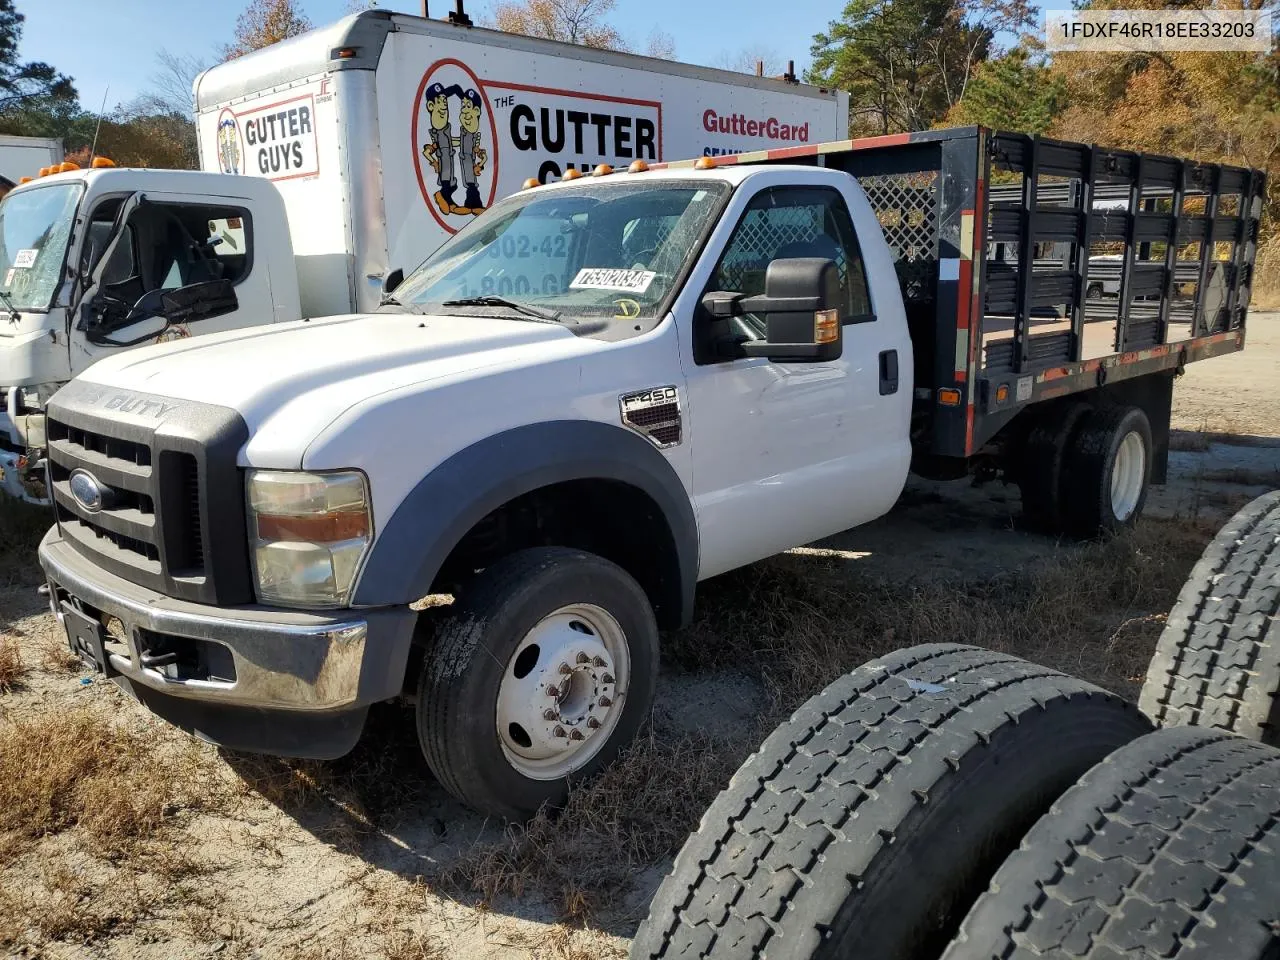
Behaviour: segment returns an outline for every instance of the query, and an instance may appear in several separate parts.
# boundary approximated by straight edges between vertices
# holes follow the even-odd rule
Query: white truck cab
[[[10,264],[0,278],[0,485],[7,494],[39,503],[48,499],[39,459],[44,447],[44,406],[53,391],[101,358],[124,347],[300,317],[297,275],[283,204],[273,184],[263,179],[190,172],[107,168],[65,171],[20,184],[0,202],[0,262]]]

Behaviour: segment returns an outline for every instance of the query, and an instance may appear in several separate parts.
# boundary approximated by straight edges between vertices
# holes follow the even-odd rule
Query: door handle
[[[895,394],[898,389],[899,374],[898,369],[898,354],[896,349],[881,351],[879,355],[879,392],[881,396]]]

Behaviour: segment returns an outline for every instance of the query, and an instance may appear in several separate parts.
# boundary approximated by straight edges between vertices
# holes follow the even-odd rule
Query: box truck
[[[1264,186],[1261,172],[971,128],[777,149],[646,170],[644,165],[532,187],[494,204],[399,283],[388,277],[386,302],[371,313],[233,331],[105,359],[57,393],[48,407],[49,459],[57,522],[39,547],[54,610],[77,653],[170,721],[230,747],[315,757],[340,756],[357,742],[371,704],[398,699],[411,708],[428,764],[449,791],[486,813],[525,818],[607,763],[637,732],[653,704],[660,630],[689,622],[699,581],[879,517],[895,503],[910,470],[930,478],[1006,478],[1018,484],[1032,522],[1085,537],[1131,525],[1166,467],[1173,380],[1184,365],[1243,348]],[[1094,244],[1123,247],[1116,314],[1086,312]],[[1123,214],[1093,203],[1123,193]],[[1052,184],[1065,179],[1079,187],[1054,198]],[[1020,250],[1017,259],[995,259],[999,244]]]
[[[16,185],[22,177],[32,175],[41,168],[59,164],[65,159],[63,145],[60,139],[9,135],[0,135],[0,181]]]
[[[413,268],[440,244],[529,177],[546,180],[597,166],[729,152],[758,147],[799,147],[847,135],[847,95],[792,83],[478,29],[462,24],[369,10],[208,70],[193,85],[203,172],[107,169],[70,170],[20,186],[0,206],[0,332],[0,487],[11,495],[43,503],[44,404],[57,387],[100,358],[139,344],[253,325],[374,309],[387,271]]]

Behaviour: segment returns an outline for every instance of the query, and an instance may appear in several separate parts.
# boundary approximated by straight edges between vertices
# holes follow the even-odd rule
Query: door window
[[[765,293],[765,276],[769,263],[776,259],[819,257],[834,260],[840,277],[840,298],[838,306],[844,323],[873,319],[863,264],[851,218],[841,194],[832,188],[767,188],[756,195],[746,209],[714,273],[709,289],[736,292],[751,296]],[[764,337],[763,318],[751,317],[738,318],[758,337]]]

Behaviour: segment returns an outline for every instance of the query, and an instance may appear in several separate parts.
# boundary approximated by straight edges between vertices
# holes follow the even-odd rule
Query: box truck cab
[[[847,95],[804,85],[535,39],[384,11],[368,11],[214,67],[193,85],[203,173],[150,170],[74,170],[25,184],[1,205],[0,291],[12,301],[0,326],[0,490],[23,499],[45,503],[43,404],[58,387],[101,357],[139,344],[279,321],[371,310],[378,306],[383,279],[395,267],[409,271],[466,224],[531,177],[544,181],[607,164],[724,154],[746,149],[801,147],[847,135]],[[233,288],[212,299],[213,287],[193,291],[204,312],[182,307],[181,321],[166,321],[157,292],[196,281],[229,279]]]

